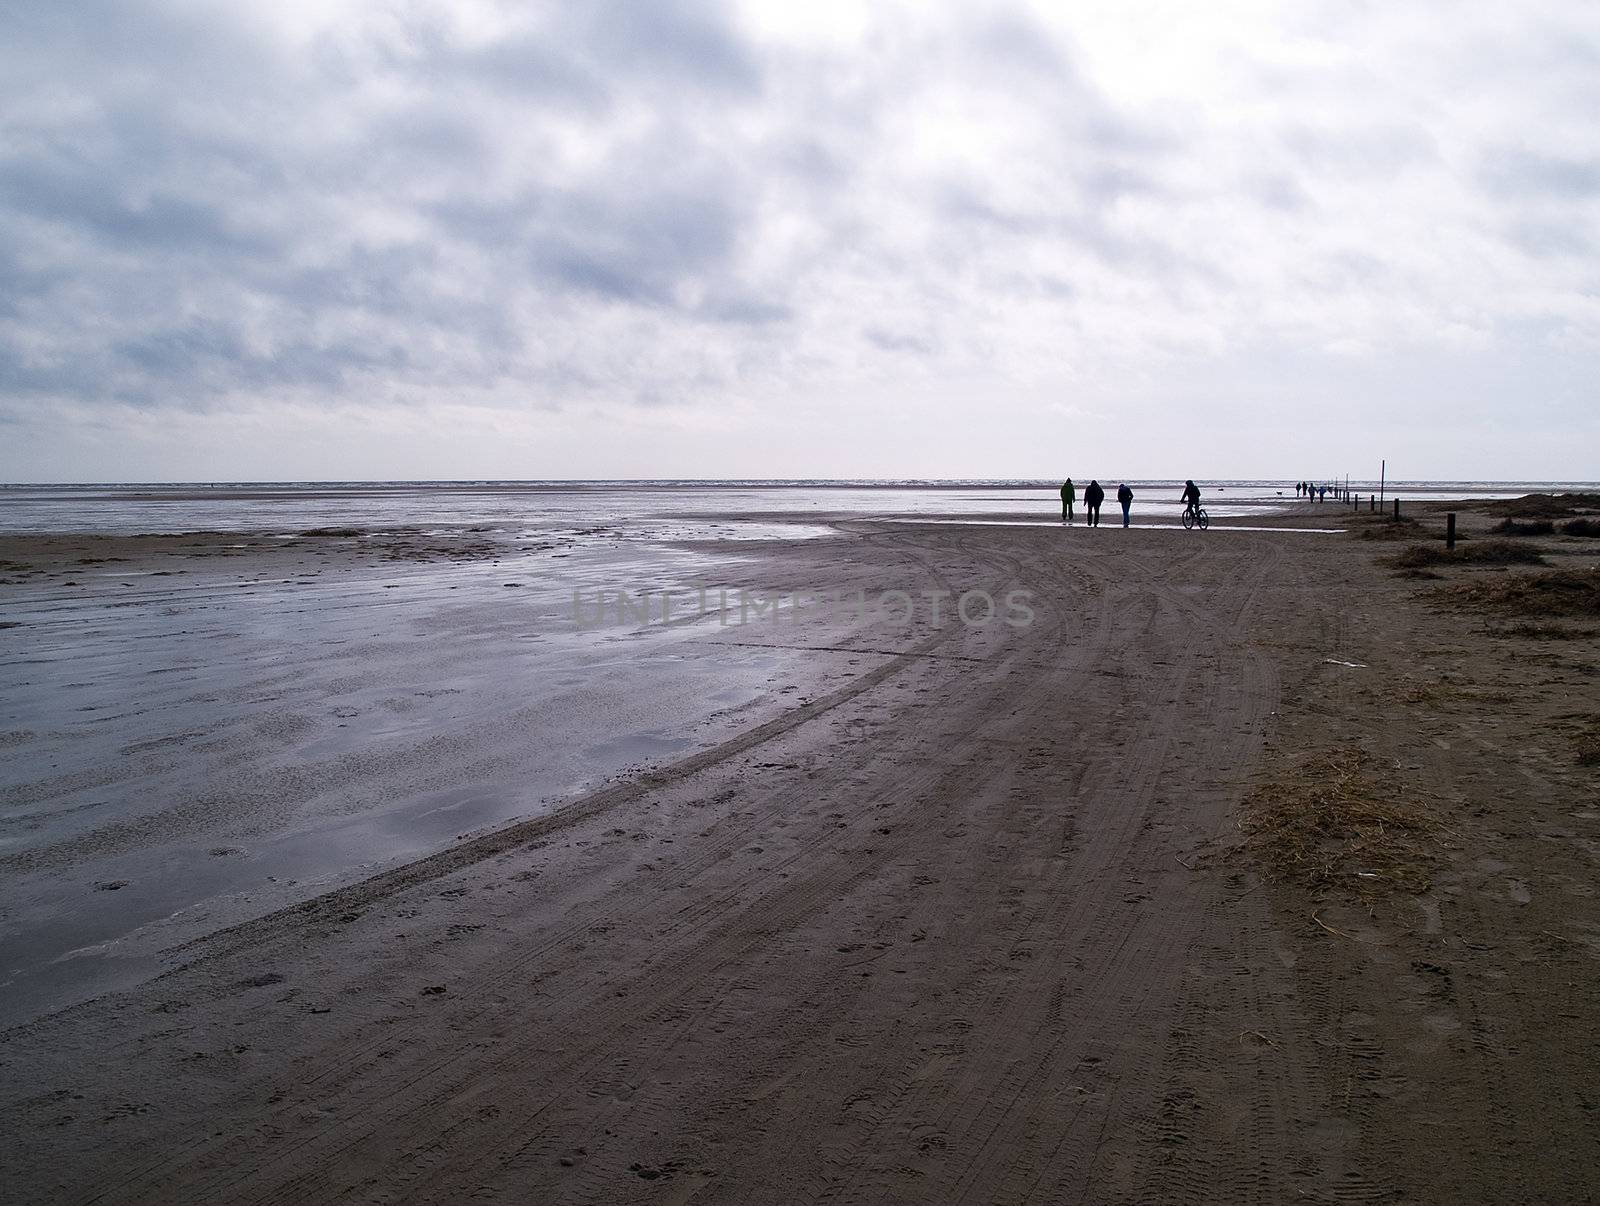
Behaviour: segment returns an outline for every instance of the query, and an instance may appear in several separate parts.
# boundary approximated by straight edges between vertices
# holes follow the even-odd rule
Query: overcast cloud
[[[1600,8],[1583,0],[1518,4],[972,4],[322,3],[0,3],[0,478],[11,480],[671,476],[1365,475],[1385,455],[1402,477],[1599,478],[1600,421]]]

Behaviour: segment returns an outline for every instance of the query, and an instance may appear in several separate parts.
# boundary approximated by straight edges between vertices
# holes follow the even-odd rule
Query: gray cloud
[[[1481,173],[1487,188],[1497,195],[1505,197],[1551,197],[1583,201],[1600,195],[1600,157],[1577,158],[1512,149],[1496,151],[1487,156]]]
[[[937,349],[937,344],[932,338],[907,332],[891,331],[873,327],[867,327],[862,330],[863,337],[873,346],[886,351],[897,352],[910,352],[925,355],[932,355]]]
[[[547,198],[536,214],[537,229],[530,244],[531,260],[538,273],[568,287],[619,300],[669,304],[674,286],[688,277],[721,269],[732,253],[739,229],[738,216],[716,188],[708,187],[693,191],[655,190],[561,194]]]
[[[1069,388],[1095,414],[1185,398],[1194,381],[1233,371],[1261,399],[1303,388],[1298,364],[1361,364],[1363,384],[1397,366],[1503,353],[1556,394],[1594,363],[1600,143],[1574,115],[1594,92],[1595,17],[1581,5],[1549,0],[1524,30],[1507,32],[1493,5],[1465,5],[1448,31],[1393,11],[1324,6],[1291,22],[1224,5],[1201,22],[1154,6],[1064,17],[1050,6],[866,8],[835,24],[804,8],[675,3],[420,4],[393,11],[197,7],[151,0],[142,4],[4,5],[0,76],[0,416],[50,441],[74,415],[226,416],[300,407],[380,426],[390,404],[411,425],[464,408],[533,432],[556,413],[579,446],[614,447],[633,407],[753,449],[797,398],[867,416],[929,382],[966,382],[984,400]],[[953,395],[923,417],[963,433],[969,408]],[[1467,92],[1480,108],[1469,115],[1437,99]]]
[[[17,159],[8,164],[4,178],[0,180],[0,203],[7,206],[14,218],[67,228],[68,232],[89,236],[103,249],[114,253],[157,254],[185,251],[207,254],[242,252],[262,253],[274,250],[268,239],[233,227],[222,207],[158,192],[136,197],[116,195],[117,181],[109,180],[86,164],[52,168],[40,162]]]

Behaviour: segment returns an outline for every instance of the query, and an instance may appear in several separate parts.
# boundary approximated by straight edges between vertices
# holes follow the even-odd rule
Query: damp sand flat
[[[255,534],[247,544],[230,537],[12,539],[0,559],[38,572],[11,571],[0,642],[0,1024],[158,972],[161,950],[437,849],[482,828],[537,814],[610,774],[696,748],[730,723],[750,723],[801,654],[694,642],[685,627],[621,625],[611,608],[602,627],[575,624],[573,594],[729,575],[740,558],[600,539],[491,545],[494,556],[436,557],[453,543],[419,535],[383,544],[380,556],[362,536],[280,540]]]
[[[12,1191],[38,1201],[499,1200],[736,1203],[927,1201],[1582,1200],[1598,1156],[1587,1085],[1600,1009],[1590,988],[1600,915],[1588,883],[1600,830],[1585,770],[1556,746],[1562,714],[1599,703],[1582,639],[1538,649],[1431,610],[1378,560],[1387,546],[1332,536],[1151,531],[1125,542],[1082,530],[858,522],[834,538],[755,545],[740,578],[770,587],[847,581],[867,590],[1033,592],[1035,621],[1023,627],[802,617],[785,627],[688,626],[697,641],[742,655],[796,653],[748,721],[532,817],[191,945],[168,976],[0,1035]],[[1306,894],[1241,848],[1239,822],[1252,787],[1291,776],[1301,753],[1355,747],[1390,779],[1388,789],[1445,822],[1431,887],[1362,900],[1367,878]]]

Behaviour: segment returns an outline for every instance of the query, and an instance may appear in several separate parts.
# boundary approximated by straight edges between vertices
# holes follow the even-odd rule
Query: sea
[[[728,479],[724,480],[646,480],[129,483],[0,485],[0,532],[133,534],[225,531],[293,533],[319,527],[358,527],[371,531],[420,528],[449,532],[480,526],[505,528],[531,522],[546,531],[605,524],[642,539],[725,539],[814,534],[804,522],[809,515],[950,518],[1059,513],[1057,480]],[[1510,497],[1535,491],[1597,491],[1600,482],[1388,481],[1348,480],[1337,485],[1364,496],[1421,500]],[[1217,517],[1249,515],[1296,503],[1295,483],[1262,480],[1201,481],[1208,512]],[[1171,520],[1181,514],[1181,480],[1127,479],[1135,495],[1134,516]],[[1101,478],[1110,499],[1121,481]]]

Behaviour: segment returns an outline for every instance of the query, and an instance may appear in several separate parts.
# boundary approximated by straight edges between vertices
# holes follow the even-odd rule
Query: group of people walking
[[[1296,490],[1297,496],[1302,496],[1312,501],[1319,502],[1325,500],[1328,488],[1325,484],[1320,486],[1311,482],[1303,481],[1296,484]]]
[[[1093,478],[1082,494],[1088,526],[1099,526],[1101,509],[1105,496],[1105,489]],[[1061,485],[1062,521],[1069,524],[1074,521],[1077,492],[1073,479],[1069,478]],[[1122,511],[1124,529],[1130,526],[1130,514],[1134,493],[1125,482],[1117,488],[1116,497]],[[1181,497],[1187,508],[1199,509],[1201,492],[1192,479],[1186,481],[1185,488]]]
[[[1083,494],[1087,526],[1099,526],[1101,509],[1105,495],[1104,488],[1093,478]],[[1073,480],[1069,478],[1061,486],[1062,514],[1063,522],[1073,522],[1077,492]],[[1127,484],[1122,484],[1117,492],[1124,514],[1124,527],[1128,526],[1128,515],[1133,495]]]

